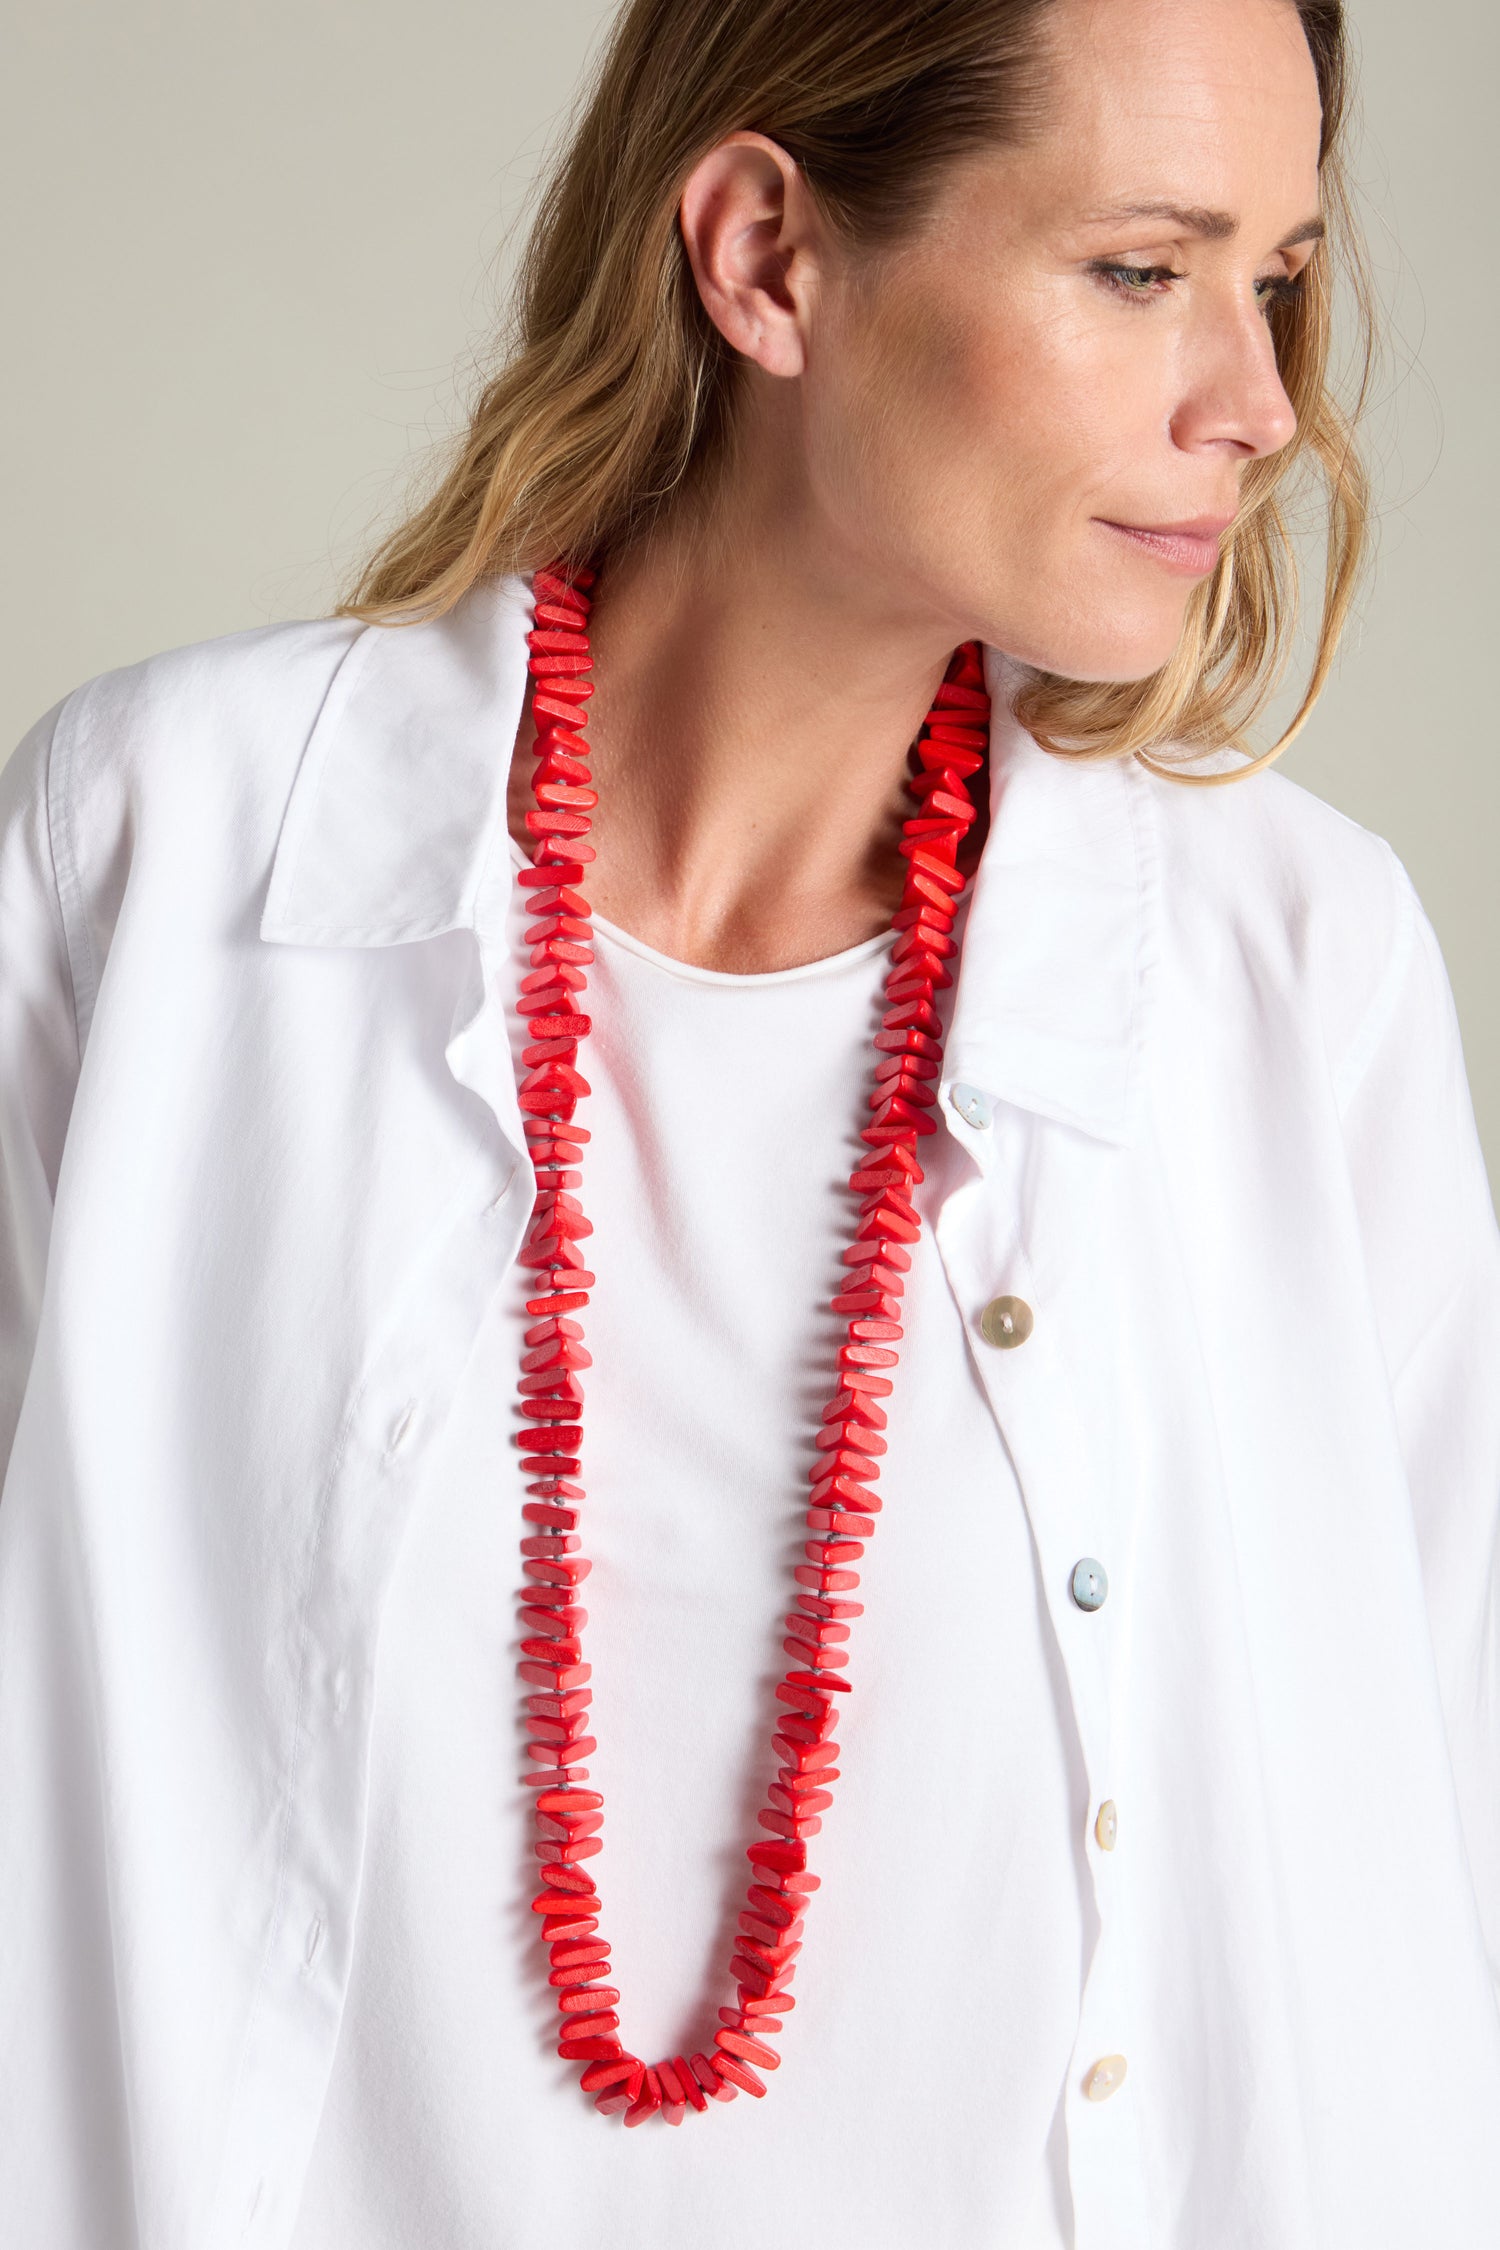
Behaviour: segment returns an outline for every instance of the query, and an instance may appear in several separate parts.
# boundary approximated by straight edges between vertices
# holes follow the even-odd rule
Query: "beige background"
[[[592,0],[539,8],[514,0],[313,0],[52,0],[23,8],[10,0],[0,105],[7,347],[0,382],[4,510],[0,758],[40,712],[81,679],[160,648],[275,618],[317,614],[372,527],[391,512],[422,446],[453,424],[504,285],[523,196],[610,10]],[[1493,93],[1500,80],[1500,14],[1492,0],[1352,0],[1363,78],[1357,177],[1395,347],[1372,434],[1382,490],[1377,571],[1331,687],[1284,769],[1393,842],[1438,928],[1453,979],[1492,1180],[1500,1181],[1500,928],[1494,841],[1500,798],[1491,681],[1500,459],[1495,414],[1500,315],[1489,215],[1495,200]]]

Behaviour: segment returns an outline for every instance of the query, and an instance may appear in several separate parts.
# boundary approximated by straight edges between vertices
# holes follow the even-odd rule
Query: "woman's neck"
[[[597,795],[588,896],[600,914],[672,957],[723,971],[754,974],[824,957],[884,930],[899,902],[905,867],[897,849],[906,813],[907,750],[925,716],[952,650],[937,620],[915,625],[854,572],[800,556],[782,540],[734,542],[719,534],[711,543],[663,536],[604,561],[590,623],[595,689],[586,709]],[[534,732],[528,692],[510,771],[509,831],[526,849]],[[983,803],[965,858],[976,859],[988,810]]]

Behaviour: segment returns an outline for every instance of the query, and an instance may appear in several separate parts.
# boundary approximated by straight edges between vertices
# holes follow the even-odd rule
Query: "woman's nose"
[[[1264,312],[1236,307],[1218,309],[1205,322],[1193,355],[1191,379],[1172,418],[1172,436],[1180,448],[1191,451],[1219,446],[1253,458],[1272,454],[1284,448],[1296,433],[1297,416],[1278,369],[1274,338]]]

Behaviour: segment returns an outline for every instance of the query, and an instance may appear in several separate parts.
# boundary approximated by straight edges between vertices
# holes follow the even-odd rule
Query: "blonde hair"
[[[443,614],[479,580],[557,562],[577,564],[635,538],[687,487],[705,488],[728,455],[738,359],[702,307],[676,222],[680,191],[699,158],[735,129],[761,130],[796,160],[828,221],[860,251],[894,241],[928,209],[950,160],[972,148],[1024,141],[1046,114],[1048,0],[628,0],[541,196],[524,250],[502,365],[484,387],[431,495],[379,545],[336,613],[390,625]],[[1165,667],[1137,682],[1088,683],[1030,670],[1014,704],[1020,721],[1050,752],[1084,758],[1133,756],[1174,779],[1207,783],[1236,779],[1272,761],[1298,733],[1325,683],[1353,597],[1368,536],[1368,482],[1353,436],[1370,384],[1376,332],[1374,300],[1341,156],[1350,74],[1342,0],[1290,0],[1303,24],[1323,101],[1320,180],[1327,236],[1310,257],[1299,291],[1267,313],[1297,432],[1281,453],[1250,462],[1217,570],[1191,594],[1180,644]],[[1286,495],[1309,467],[1324,486],[1326,531],[1322,616],[1309,681],[1290,726],[1271,749],[1222,772],[1188,773],[1142,755],[1147,747],[1248,749],[1246,731],[1284,676],[1298,609],[1298,576]],[[1334,398],[1330,370],[1334,282],[1341,270],[1352,283],[1358,391],[1349,409]]]

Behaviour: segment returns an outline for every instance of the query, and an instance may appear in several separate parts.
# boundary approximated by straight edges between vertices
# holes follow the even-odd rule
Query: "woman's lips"
[[[1183,575],[1203,576],[1212,572],[1219,560],[1219,539],[1227,524],[1225,519],[1203,519],[1190,525],[1147,528],[1116,523],[1108,519],[1095,519],[1128,540],[1141,550],[1154,556],[1168,569]]]

